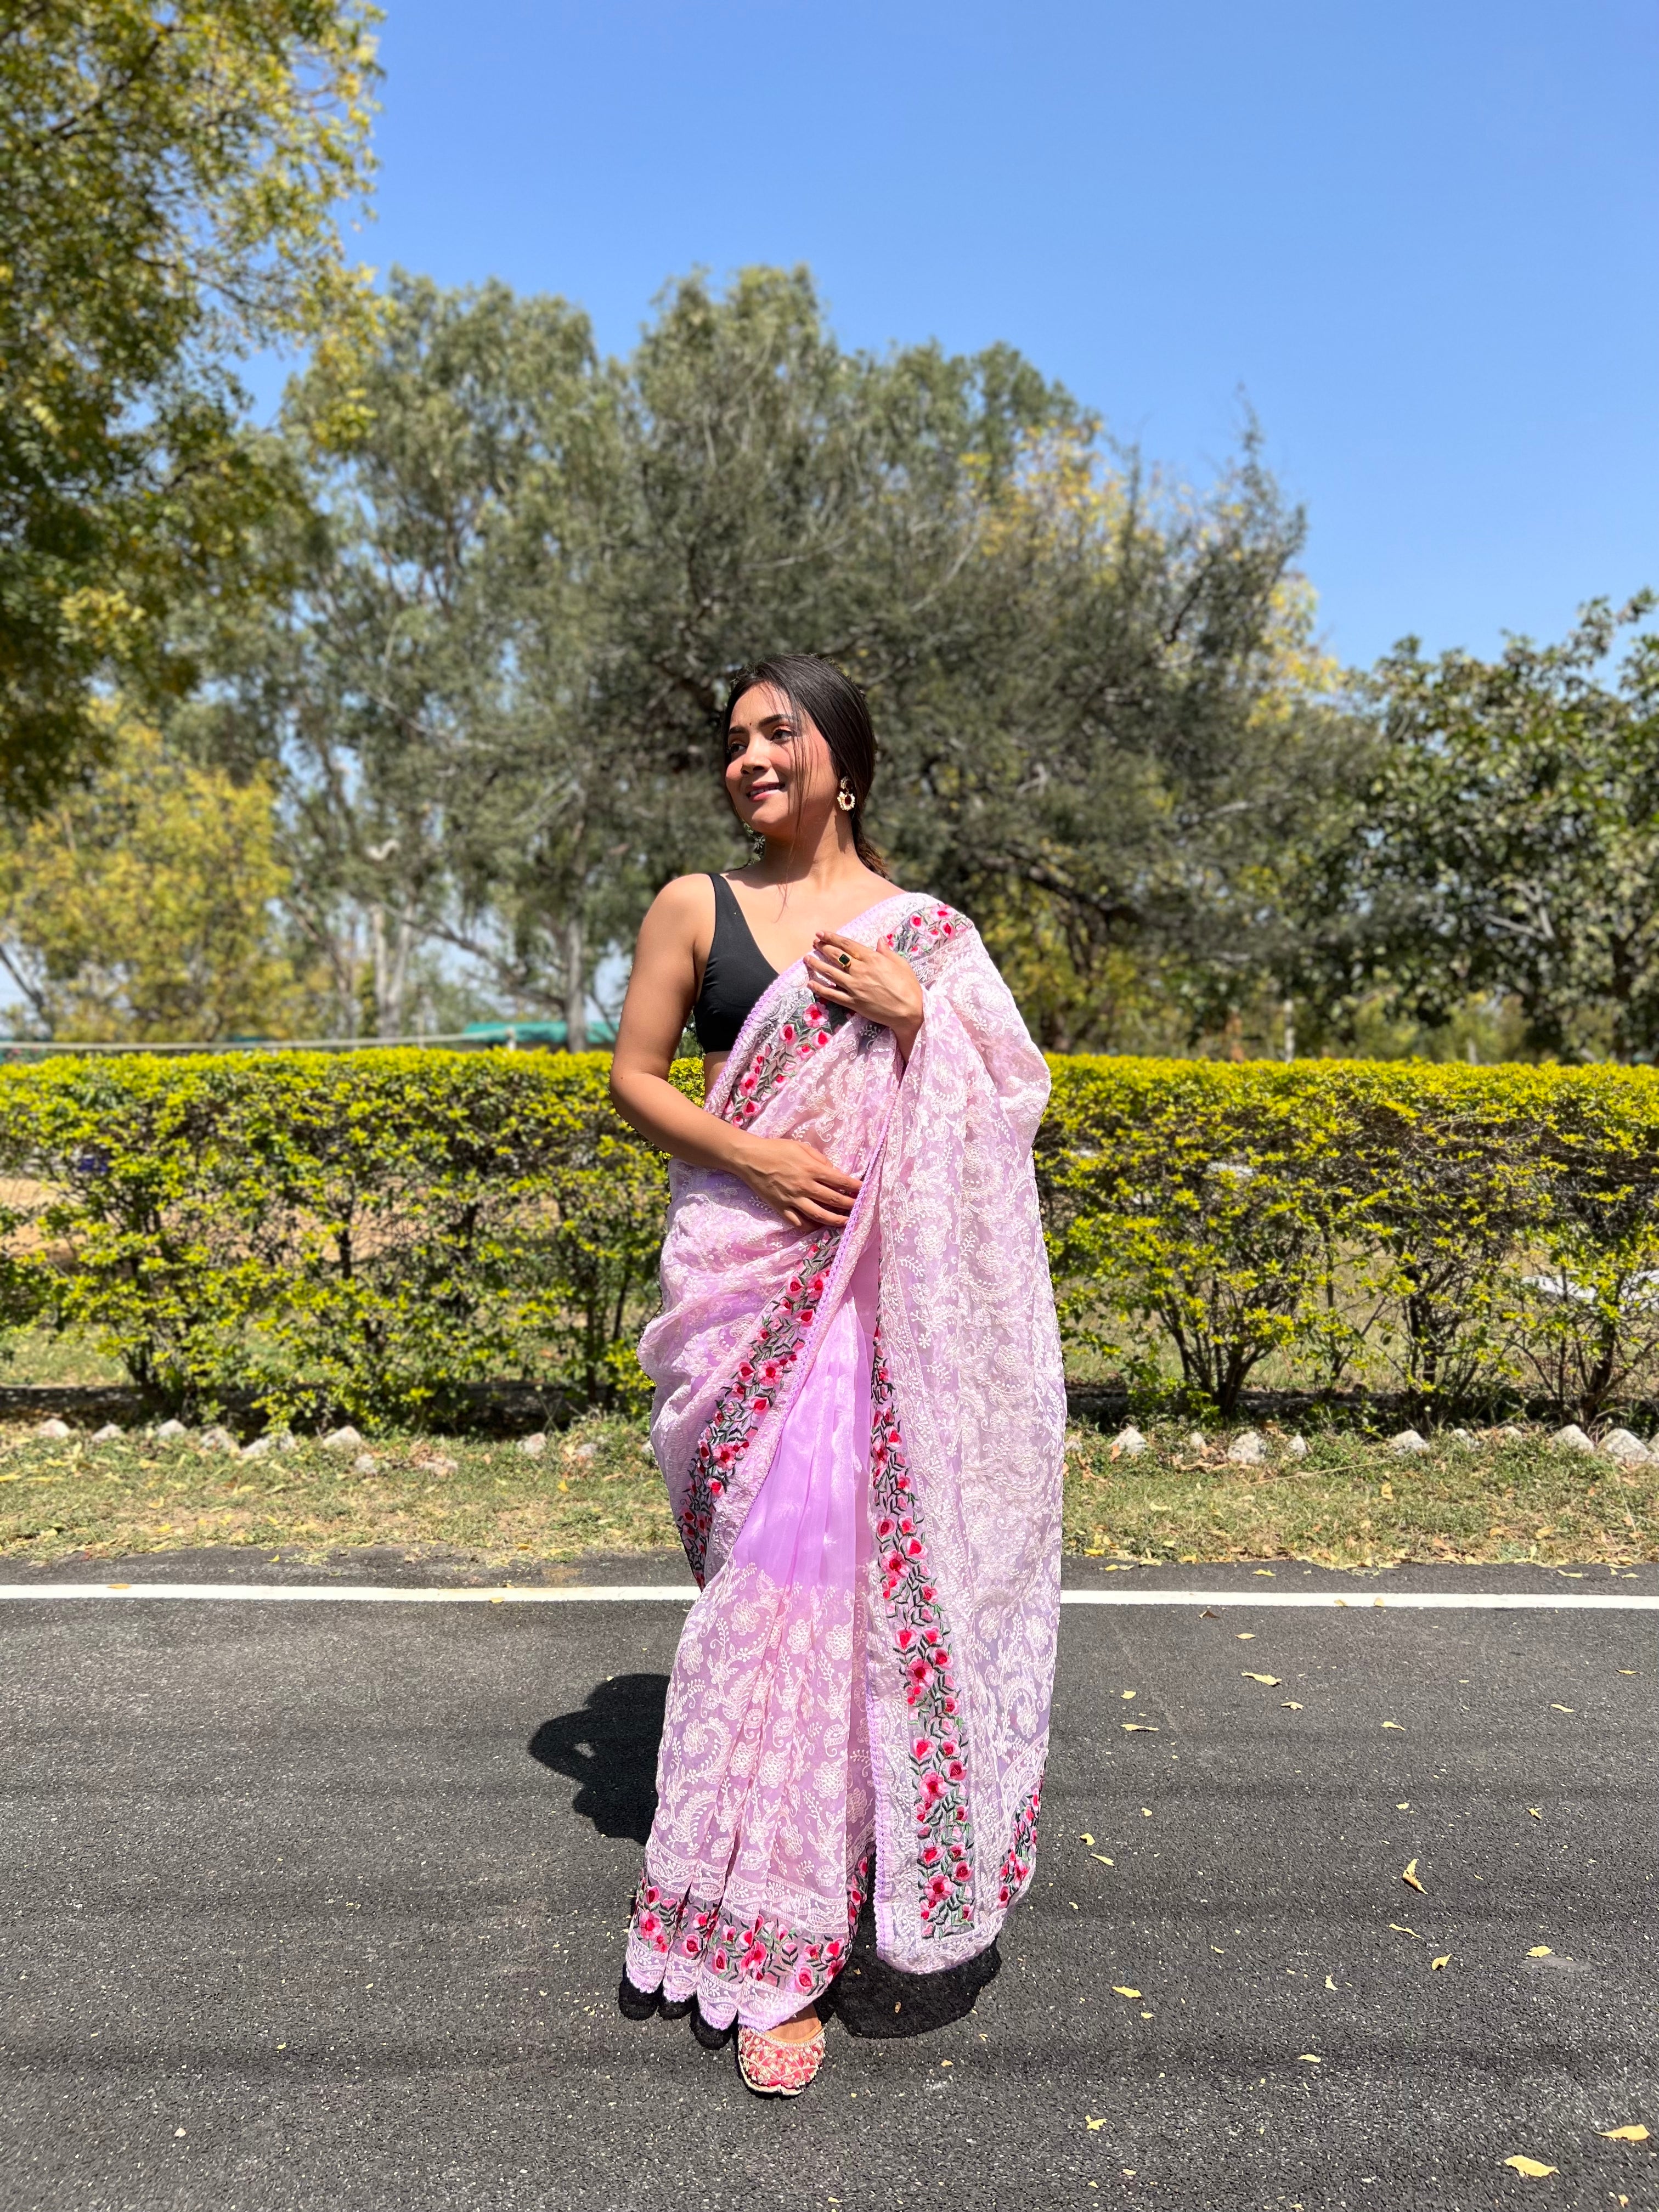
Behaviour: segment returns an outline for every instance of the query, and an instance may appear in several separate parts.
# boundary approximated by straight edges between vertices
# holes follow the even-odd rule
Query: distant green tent
[[[564,1020],[528,1021],[520,1022],[481,1022],[468,1024],[462,1035],[468,1044],[518,1048],[566,1049],[568,1030]],[[617,1024],[601,1018],[587,1024],[587,1039],[590,1048],[614,1046]]]

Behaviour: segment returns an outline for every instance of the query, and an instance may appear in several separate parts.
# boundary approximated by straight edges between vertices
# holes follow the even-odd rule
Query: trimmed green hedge
[[[367,1423],[415,1422],[447,1416],[461,1384],[526,1380],[569,1405],[638,1405],[645,1389],[631,1347],[653,1302],[665,1165],[609,1109],[606,1056],[367,1051],[362,1054],[64,1060],[0,1070],[0,1320],[92,1329],[161,1406],[193,1411],[246,1391],[287,1419],[337,1407]],[[1122,1370],[1147,1401],[1171,1395],[1230,1416],[1249,1382],[1405,1389],[1425,1411],[1536,1396],[1583,1420],[1651,1390],[1659,1353],[1659,1075],[1650,1071],[1309,1062],[1234,1064],[1056,1057],[1054,1096],[1036,1151],[1067,1346]],[[700,1096],[700,1068],[681,1062],[676,1079]]]
[[[1645,1069],[1437,1066],[1415,1062],[1213,1063],[1081,1057],[1054,1060],[1054,1099],[1037,1142],[1055,1279],[1068,1342],[1109,1357],[1153,1395],[1176,1373],[1188,1398],[1231,1415],[1244,1385],[1270,1361],[1289,1382],[1330,1389],[1357,1382],[1407,1392],[1425,1411],[1534,1395],[1582,1419],[1651,1387],[1659,1339],[1659,1073]]]
[[[39,1180],[9,1208],[4,1301],[10,1316],[93,1328],[158,1403],[191,1410],[248,1389],[284,1418],[336,1407],[368,1421],[418,1421],[450,1413],[457,1384],[504,1377],[529,1381],[578,1406],[637,1402],[644,1387],[631,1345],[654,1274],[666,1187],[664,1161],[615,1117],[607,1103],[608,1056],[376,1050],[357,1054],[63,1059],[0,1071],[0,1175]]]

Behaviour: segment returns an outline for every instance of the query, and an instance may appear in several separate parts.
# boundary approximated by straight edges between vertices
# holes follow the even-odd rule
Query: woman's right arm
[[[844,1221],[860,1187],[813,1146],[787,1139],[758,1138],[696,1106],[668,1078],[696,996],[698,930],[708,923],[713,898],[705,877],[675,879],[659,893],[642,922],[612,1060],[610,1095],[620,1116],[650,1141],[689,1164],[735,1174],[793,1226]]]

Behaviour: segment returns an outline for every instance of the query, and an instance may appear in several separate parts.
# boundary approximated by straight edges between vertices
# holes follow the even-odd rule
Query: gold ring
[[[839,963],[843,970],[850,969],[851,963],[850,953],[844,950],[838,954]]]

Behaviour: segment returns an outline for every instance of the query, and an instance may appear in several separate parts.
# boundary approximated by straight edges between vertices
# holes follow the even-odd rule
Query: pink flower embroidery
[[[949,1672],[949,1643],[937,1586],[927,1567],[925,1534],[915,1507],[888,1364],[881,1355],[878,1339],[872,1363],[872,1480],[877,1531],[884,1544],[896,1527],[897,1543],[883,1555],[883,1600],[889,1611],[893,1649],[902,1665],[908,1707],[915,1717],[908,1747],[916,1804],[917,1866],[922,1921],[928,1935],[970,1927],[974,1919],[971,1833],[965,1795],[969,1773],[968,1751],[954,1720],[957,1702]],[[939,1865],[947,1847],[954,1863],[947,1874]]]

